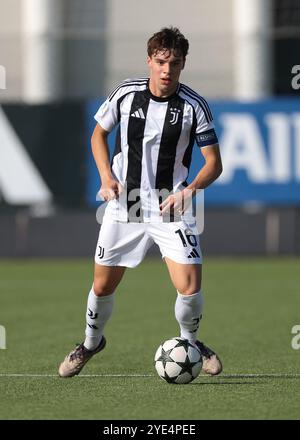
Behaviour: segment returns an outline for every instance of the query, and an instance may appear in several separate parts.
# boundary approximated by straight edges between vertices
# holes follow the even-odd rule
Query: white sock
[[[192,342],[195,342],[197,339],[197,335],[201,318],[202,318],[202,313],[204,302],[203,295],[201,291],[191,295],[182,295],[177,290],[178,296],[175,305],[175,317],[179,324],[180,328],[180,336],[185,339],[187,339]]]
[[[86,328],[85,333],[86,337],[84,342],[84,346],[89,350],[94,350],[99,344],[102,338],[104,326],[109,319],[111,315],[113,310],[114,300],[114,293],[110,295],[102,296],[96,296],[92,288],[90,292],[88,297],[86,317]]]

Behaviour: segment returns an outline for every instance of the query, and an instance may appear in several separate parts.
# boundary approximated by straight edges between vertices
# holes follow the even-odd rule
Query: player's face
[[[151,93],[156,96],[164,98],[169,96],[175,93],[179,80],[181,72],[184,67],[184,59],[182,55],[178,56],[174,55],[173,51],[159,51],[154,54],[150,57],[148,57],[147,61],[150,71],[150,83],[149,85]]]

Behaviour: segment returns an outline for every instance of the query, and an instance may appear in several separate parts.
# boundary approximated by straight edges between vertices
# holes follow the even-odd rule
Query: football
[[[202,368],[202,356],[199,350],[187,340],[179,337],[175,337],[164,342],[159,346],[155,354],[155,367],[159,377],[169,383],[184,384],[190,383],[192,381],[198,376]]]

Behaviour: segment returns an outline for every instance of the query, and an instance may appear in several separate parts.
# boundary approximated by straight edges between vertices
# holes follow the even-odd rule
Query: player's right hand
[[[115,179],[111,178],[112,179],[107,179],[102,181],[102,184],[100,189],[98,193],[99,198],[104,201],[109,201],[115,199],[117,199],[120,195],[123,189],[122,185],[117,181]]]

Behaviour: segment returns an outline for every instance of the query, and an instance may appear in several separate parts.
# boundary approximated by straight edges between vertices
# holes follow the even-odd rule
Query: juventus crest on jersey
[[[158,211],[159,200],[154,201],[152,196],[154,190],[162,191],[175,192],[185,187],[191,161],[192,151],[195,140],[201,148],[218,142],[214,129],[213,118],[209,107],[205,99],[188,87],[179,83],[176,91],[173,95],[166,98],[160,98],[153,95],[149,88],[149,78],[126,80],[113,91],[99,109],[95,116],[96,121],[108,132],[119,124],[116,147],[112,161],[112,170],[117,180],[130,191],[135,190],[135,197],[132,202],[140,201],[144,217],[148,217],[147,211]]]

